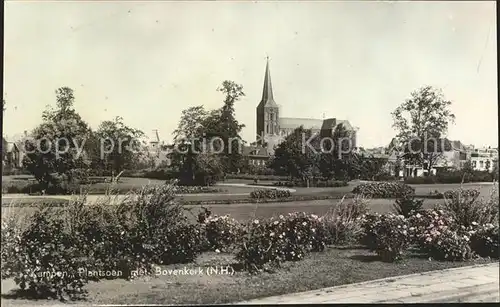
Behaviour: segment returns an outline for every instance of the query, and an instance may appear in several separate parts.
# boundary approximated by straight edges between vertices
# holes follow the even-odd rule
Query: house
[[[16,169],[22,167],[22,154],[19,146],[17,143],[8,141],[2,136],[2,166],[7,169]]]
[[[467,160],[467,147],[459,141],[455,140],[450,140],[446,138],[439,138],[435,149],[438,154],[430,170],[430,175],[435,175],[440,171],[454,169],[461,169],[465,164]],[[418,177],[428,175],[427,164],[430,161],[425,161],[424,165],[420,165],[405,163],[404,154],[404,146],[398,146],[397,142],[394,138],[388,146],[389,158],[389,162],[395,164],[402,163],[400,165],[405,167],[400,172],[399,176],[408,177]]]
[[[262,146],[258,145],[251,145],[249,146],[245,146],[242,148],[243,152],[243,156],[244,156],[249,159],[248,160],[249,165],[258,166],[265,166],[271,155],[269,151],[268,152],[267,147]]]
[[[498,164],[498,149],[489,147],[477,148],[473,146],[468,146],[467,149],[468,149],[467,154],[468,158],[471,162],[472,168],[479,171],[488,171],[492,172],[495,168],[495,165]]]

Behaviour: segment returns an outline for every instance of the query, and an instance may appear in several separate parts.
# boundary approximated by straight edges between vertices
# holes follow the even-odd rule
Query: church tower
[[[274,100],[273,95],[271,79],[269,67],[269,58],[267,58],[263,90],[262,98],[257,108],[257,132],[257,140],[259,144],[267,143],[278,136],[280,132],[279,127],[279,108]]]

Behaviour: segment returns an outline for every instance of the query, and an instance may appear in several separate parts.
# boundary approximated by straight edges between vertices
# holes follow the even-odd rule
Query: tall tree
[[[310,140],[313,135],[312,131],[301,126],[297,128],[290,134],[276,148],[274,155],[269,163],[269,167],[274,170],[277,174],[287,174],[293,179],[298,179],[308,183],[313,177],[319,173],[319,163],[320,155],[316,150],[318,147],[318,138],[315,138],[310,142],[311,146],[307,146],[305,143]]]
[[[195,106],[182,111],[182,115],[177,128],[173,133],[174,137],[174,143],[178,142],[182,139],[193,139],[201,137],[204,129],[203,125],[208,115],[208,113],[203,106]]]
[[[443,139],[447,132],[449,124],[454,122],[455,117],[449,108],[453,102],[446,100],[441,90],[429,86],[425,86],[411,93],[411,97],[404,102],[391,113],[394,121],[393,126],[397,132],[396,138],[399,143],[403,145],[403,155],[405,163],[409,163],[419,165],[428,171],[427,174],[430,174],[431,170],[439,159],[443,156],[443,151],[447,150],[447,145]]]
[[[235,110],[234,106],[236,102],[240,100],[245,94],[243,91],[243,86],[235,83],[235,82],[226,80],[222,84],[217,90],[225,95],[224,104],[219,112],[211,114],[211,118],[207,119],[213,124],[215,119],[218,119],[217,126],[212,132],[209,126],[207,133],[208,136],[212,135],[220,137],[224,144],[223,164],[226,172],[233,172],[241,168],[242,156],[240,149],[240,145],[243,145],[243,141],[240,135],[241,131],[245,126],[237,121],[235,117]]]
[[[342,124],[336,126],[332,134],[322,135],[322,139],[329,139],[329,141],[324,143],[321,153],[320,167],[322,176],[328,179],[335,178],[341,180],[349,180],[356,177],[360,172],[358,157],[353,152],[352,144],[349,142],[351,135]]]
[[[128,168],[134,168],[135,163],[141,160],[146,153],[145,148],[145,144],[143,140],[144,134],[141,130],[130,127],[125,124],[122,117],[117,116],[113,121],[103,121],[100,125],[96,133],[96,134],[100,141],[101,160],[106,170],[114,171],[117,175],[121,171]]]
[[[88,162],[85,158],[85,143],[91,134],[91,130],[87,124],[73,108],[74,100],[73,90],[68,87],[62,87],[56,90],[56,109],[49,108],[43,112],[41,124],[33,130],[29,139],[25,140],[26,155],[24,156],[23,163],[27,170],[32,173],[42,186],[46,187],[50,184],[54,184],[58,183],[60,179],[70,182],[77,178],[86,177],[86,172],[89,166]]]

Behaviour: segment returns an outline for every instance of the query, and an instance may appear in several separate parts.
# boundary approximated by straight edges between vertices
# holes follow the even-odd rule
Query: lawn
[[[224,215],[228,214],[237,220],[241,221],[245,221],[252,218],[267,218],[282,214],[284,215],[293,212],[306,212],[320,216],[325,214],[328,210],[336,206],[341,201],[338,199],[331,199],[327,200],[303,201],[263,203],[250,203],[225,205],[227,204],[208,205],[202,206],[209,209],[215,215]],[[391,212],[394,200],[382,199],[371,199],[368,206],[372,212],[384,213]],[[2,207],[2,214],[14,210],[34,210],[34,208],[9,207],[6,203]],[[424,208],[433,208],[435,205],[443,202],[443,200],[438,200],[426,199],[424,202]],[[186,206],[186,210],[190,210],[194,219],[198,213],[202,211],[202,207],[197,205],[192,206]]]
[[[275,272],[252,275],[243,271],[239,271],[231,255],[227,254],[206,253],[200,256],[195,263],[164,266],[160,267],[166,274],[150,277],[141,277],[133,281],[115,280],[92,282],[86,287],[89,291],[89,297],[86,303],[93,304],[207,304],[228,303],[257,298],[322,288],[395,276],[491,262],[487,260],[477,260],[473,262],[445,262],[431,261],[419,254],[411,254],[409,258],[399,263],[387,263],[379,261],[375,254],[361,248],[330,247],[324,252],[310,254],[302,261],[285,263],[281,269]],[[49,300],[35,301],[14,290],[13,280],[3,280],[2,285],[2,305],[7,306],[19,306],[28,304],[47,305],[55,303]],[[197,270],[195,275],[173,275],[173,269],[181,270],[185,268]],[[229,274],[219,270],[219,274],[208,275],[207,268],[215,270],[216,266],[229,267]]]

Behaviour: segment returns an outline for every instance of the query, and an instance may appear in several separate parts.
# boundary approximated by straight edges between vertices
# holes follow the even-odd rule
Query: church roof
[[[295,129],[303,125],[304,129],[321,129],[323,125],[323,120],[321,119],[299,118],[288,118],[280,117],[279,120],[279,125],[280,129]]]
[[[268,107],[278,107],[278,106],[274,100],[273,96],[272,85],[269,66],[269,62],[267,59],[266,68],[264,82],[262,99],[259,105],[259,107],[265,106]]]
[[[279,118],[279,123],[280,129],[295,129],[302,125],[306,129],[318,129],[316,130],[325,129],[334,129],[338,125],[342,124],[346,130],[351,131],[349,130],[354,130],[353,126],[346,120],[338,120],[334,118],[324,119],[296,118]]]

